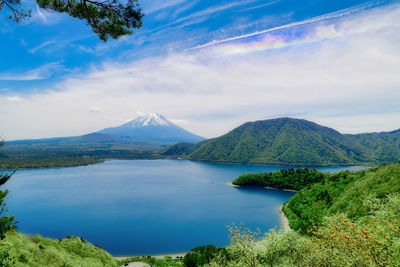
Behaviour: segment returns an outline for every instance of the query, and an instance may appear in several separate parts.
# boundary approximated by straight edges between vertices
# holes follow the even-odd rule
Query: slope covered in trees
[[[343,171],[335,174],[331,174],[319,183],[314,184],[308,188],[303,189],[290,199],[287,205],[284,209],[289,219],[291,228],[306,233],[312,230],[313,225],[321,223],[325,216],[332,216],[339,212],[345,214],[348,218],[357,220],[370,214],[371,210],[365,203],[369,198],[374,197],[380,199],[384,199],[391,194],[396,193],[400,193],[400,163],[384,165],[369,169],[355,172]]]
[[[400,156],[400,130],[388,133],[379,133],[352,135],[344,135],[330,128],[319,125],[309,121],[289,118],[276,119],[245,123],[226,134],[220,137],[204,141],[191,148],[193,150],[186,158],[193,160],[271,164],[300,165],[333,165],[378,164],[394,162],[398,161]]]

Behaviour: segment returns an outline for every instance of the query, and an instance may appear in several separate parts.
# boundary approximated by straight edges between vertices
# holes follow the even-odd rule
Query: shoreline
[[[182,158],[173,158],[169,157],[155,156],[156,157],[138,158],[98,158],[95,162],[91,162],[79,164],[79,163],[66,166],[62,165],[47,167],[49,166],[40,166],[40,165],[33,167],[16,167],[12,169],[5,169],[8,170],[25,170],[48,169],[53,169],[73,167],[87,166],[97,164],[103,163],[107,161],[122,160],[184,160],[196,162],[201,162],[226,164],[230,164],[234,165],[236,164],[260,166],[286,167],[295,168],[306,168],[341,167],[351,167],[367,169],[381,164],[370,164],[366,163],[365,165],[361,164],[347,165],[338,165],[334,164],[320,165],[303,165],[286,163],[253,163],[239,162],[217,161],[197,160]],[[79,157],[73,157],[74,159]]]
[[[288,218],[287,217],[283,210],[283,205],[285,204],[283,204],[279,206],[277,210],[279,215],[281,229],[279,229],[283,231],[287,231],[291,230],[291,229]]]
[[[297,193],[299,191],[292,189],[288,189],[276,188],[272,187],[256,186],[252,186],[254,187],[263,188],[273,190],[281,190],[286,191],[293,192]],[[242,186],[239,185],[236,185],[231,182],[227,182],[229,183],[224,183],[229,186],[238,188]]]
[[[229,183],[224,183],[227,185],[233,187],[241,187],[238,185],[236,185],[231,182],[227,182]]]
[[[296,193],[299,191],[292,189],[285,189],[270,187],[263,187],[266,189],[276,190],[280,190],[292,192],[296,192]]]
[[[159,259],[164,259],[164,257],[170,257],[174,259],[181,257],[184,257],[188,252],[181,252],[179,253],[172,253],[162,254],[144,255],[124,256],[113,256],[113,258],[118,260],[122,260],[134,257],[146,257],[148,256],[153,257]],[[291,230],[288,219],[286,215],[283,211],[283,207],[284,203],[277,208],[277,211],[279,216],[280,230],[283,231],[287,231]],[[240,187],[234,185],[230,183],[226,183],[234,187]]]
[[[181,257],[184,257],[188,252],[178,252],[180,253],[176,253],[160,254],[146,255],[142,255],[124,256],[113,256],[113,258],[118,260],[122,260],[134,257],[146,257],[148,256],[159,259],[164,259],[164,257],[170,257],[174,259]]]

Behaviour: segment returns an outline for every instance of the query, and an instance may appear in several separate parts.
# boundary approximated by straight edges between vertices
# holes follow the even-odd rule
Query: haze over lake
[[[243,173],[273,171],[287,167],[279,166],[212,163],[179,160],[113,160],[100,164],[78,167],[53,169],[25,170],[18,171],[7,184],[10,193],[7,201],[10,215],[16,215],[19,231],[25,233],[38,233],[46,237],[61,238],[70,235],[80,236],[116,255],[141,255],[187,251],[196,246],[211,244],[222,246],[230,243],[226,226],[242,222],[254,231],[258,226],[264,232],[271,228],[279,227],[277,207],[290,198],[295,193],[286,191],[257,188],[237,188],[226,185]],[[354,167],[321,167],[320,170],[333,172],[345,169],[358,169]]]

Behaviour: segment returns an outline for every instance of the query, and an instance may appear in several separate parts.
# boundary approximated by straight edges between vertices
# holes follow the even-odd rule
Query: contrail
[[[189,50],[194,50],[216,45],[219,44],[232,41],[254,36],[283,29],[286,29],[302,25],[314,23],[326,20],[334,19],[339,18],[365,10],[374,7],[386,1],[384,0],[378,0],[374,1],[371,1],[367,3],[330,13],[312,18],[301,21],[288,24],[252,33],[233,37],[218,41],[214,41],[201,45],[188,49]]]

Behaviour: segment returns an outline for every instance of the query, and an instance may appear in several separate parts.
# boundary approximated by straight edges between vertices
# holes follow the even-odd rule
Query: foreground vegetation
[[[264,238],[257,241],[254,236],[244,231],[240,231],[231,239],[232,243],[228,250],[231,256],[230,258],[216,257],[209,266],[339,266],[400,266],[400,194],[396,193],[384,199],[370,197],[362,204],[370,209],[370,213],[361,219],[353,221],[344,214],[337,214],[332,216],[324,217],[322,224],[314,229],[311,236],[301,234],[293,230],[285,232],[277,232],[273,230],[266,234]]]
[[[113,257],[101,248],[93,245],[79,237],[68,237],[61,240],[45,238],[39,235],[31,236],[21,234],[14,230],[7,233],[6,237],[0,243],[0,266],[60,266],[117,266],[117,263]]]

